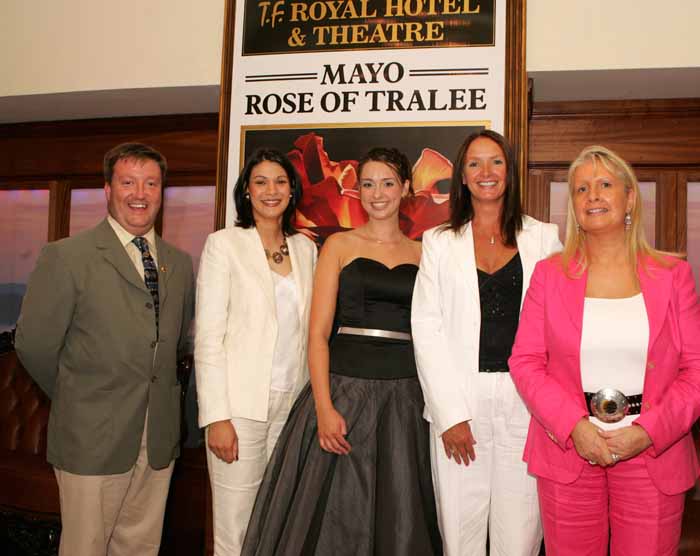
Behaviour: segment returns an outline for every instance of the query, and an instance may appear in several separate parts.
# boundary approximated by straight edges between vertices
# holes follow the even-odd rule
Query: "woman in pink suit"
[[[685,493],[698,477],[698,464],[689,428],[700,416],[700,309],[689,264],[651,248],[645,239],[641,222],[642,203],[637,181],[631,168],[619,156],[602,146],[586,147],[570,167],[567,236],[563,253],[539,263],[533,273],[509,364],[512,377],[532,416],[524,457],[537,480],[547,555],[606,555],[610,543],[610,555],[677,555]]]

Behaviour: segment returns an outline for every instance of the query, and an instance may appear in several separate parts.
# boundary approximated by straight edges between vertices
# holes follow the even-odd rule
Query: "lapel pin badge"
[[[160,268],[161,272],[165,273],[167,270],[166,266],[165,265],[161,265]]]

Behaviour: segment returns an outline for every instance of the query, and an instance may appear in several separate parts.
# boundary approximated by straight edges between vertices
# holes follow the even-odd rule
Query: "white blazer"
[[[231,227],[210,234],[205,243],[198,272],[195,320],[195,365],[199,410],[199,425],[203,427],[213,422],[239,417],[259,421],[267,421],[273,358],[278,329],[273,279],[258,232],[254,227],[249,228]],[[287,238],[293,274],[299,294],[300,343],[298,373],[295,383],[295,396],[309,378],[306,352],[313,271],[317,255],[315,244],[301,233]]]
[[[426,403],[424,416],[441,434],[455,424],[475,418],[478,395],[476,378],[478,374],[481,313],[478,281],[471,222],[457,232],[434,228],[423,234],[421,262],[414,289],[412,305],[412,332],[418,372]],[[536,262],[562,249],[556,225],[543,223],[524,215],[522,229],[516,238],[523,269],[522,305]]]

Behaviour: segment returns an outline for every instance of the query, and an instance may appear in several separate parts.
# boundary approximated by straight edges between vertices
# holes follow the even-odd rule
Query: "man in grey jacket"
[[[46,245],[30,278],[17,327],[16,350],[24,366],[52,400],[48,434],[47,459],[54,467],[59,487],[62,519],[61,556],[124,555],[158,555],[164,512],[174,458],[179,455],[180,388],[176,374],[177,359],[188,335],[194,304],[192,258],[157,237],[153,226],[160,208],[168,164],[157,150],[135,142],[116,146],[105,155],[104,169],[108,216],[92,230]]]

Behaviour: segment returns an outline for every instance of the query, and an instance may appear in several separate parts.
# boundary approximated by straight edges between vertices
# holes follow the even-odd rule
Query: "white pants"
[[[224,463],[207,448],[207,459],[211,485],[213,504],[214,556],[240,556],[244,538],[257,493],[268,461],[294,401],[292,392],[282,392],[270,390],[268,421],[257,421],[241,418],[230,419],[238,435],[239,451],[239,459],[230,464]]]
[[[439,523],[446,556],[477,556],[486,554],[486,539],[488,530],[490,554],[500,556],[534,556],[538,554],[542,533],[535,478],[528,475],[522,457],[529,420],[529,415],[514,386],[508,373],[479,373],[478,379],[479,405],[476,419],[469,423],[476,442],[475,447],[476,459],[467,468],[446,457],[442,440],[431,425],[431,460]]]

